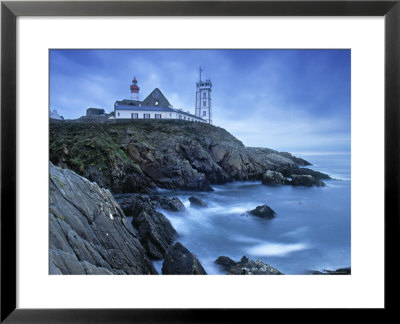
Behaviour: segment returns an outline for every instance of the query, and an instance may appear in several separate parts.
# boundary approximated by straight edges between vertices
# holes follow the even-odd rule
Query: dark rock
[[[345,268],[341,268],[334,270],[322,270],[324,271],[312,270],[308,273],[310,274],[317,275],[350,275],[351,273],[351,267],[347,267]]]
[[[326,179],[330,179],[332,178],[328,175],[318,171],[310,170],[312,169],[295,167],[293,168],[282,168],[279,170],[283,175],[285,177],[292,177],[292,175],[308,175],[312,176],[318,180]]]
[[[138,231],[140,241],[146,249],[149,256],[153,259],[163,259],[168,248],[173,242],[177,234],[170,222],[164,215],[156,210],[151,198],[142,196],[138,194],[132,194],[123,198],[120,204],[126,215],[133,216],[132,223]]]
[[[288,152],[280,152],[281,155],[288,158],[292,160],[297,164],[301,166],[305,166],[310,165],[312,164],[301,158],[296,157],[291,154]]]
[[[164,210],[176,212],[181,212],[185,210],[185,206],[183,204],[179,199],[175,197],[171,198],[162,196],[152,195],[151,194],[150,199],[154,202],[156,202],[157,208],[166,209]]]
[[[250,259],[245,256],[244,255],[238,263],[234,261],[228,257],[224,256],[220,256],[222,257],[218,257],[215,263],[219,264],[222,268],[227,274],[240,275],[276,275],[283,274],[279,270],[265,263],[260,260],[255,261]]]
[[[193,196],[192,196],[188,198],[191,204],[191,206],[202,207],[207,207],[207,205],[204,201],[197,197]]]
[[[226,272],[229,272],[230,268],[231,268],[237,264],[235,261],[230,258],[226,256],[219,256],[215,261],[215,263],[219,264]]]
[[[280,172],[268,170],[264,175],[262,180],[262,184],[269,185],[278,185],[285,184],[285,179],[283,175]]]
[[[262,218],[270,219],[275,217],[276,212],[272,210],[269,206],[265,205],[260,205],[262,206],[258,206],[254,209],[248,212],[249,213],[252,215]]]
[[[49,197],[49,219],[50,233],[49,237],[50,259],[49,268],[51,274],[157,274],[134,228],[128,223],[122,210],[109,191],[100,187],[70,170],[66,170],[53,166],[50,162]]]
[[[277,170],[281,168],[294,168],[298,167],[297,163],[287,156],[283,155],[277,151],[265,148],[256,148],[248,147],[247,150],[251,157],[251,159],[254,163],[263,165],[265,167],[264,171],[261,176],[268,170]]]
[[[181,244],[181,243],[177,242],[169,248],[165,257],[162,267],[162,274],[184,274],[203,275],[207,274],[197,258],[186,248]]]
[[[327,270],[328,273],[333,274],[337,274],[350,275],[351,273],[351,267],[347,267],[345,268],[340,268],[330,272],[331,271]]]
[[[163,205],[161,206],[167,210],[172,211],[183,211],[185,210],[185,206],[183,204],[178,198],[174,197],[175,198],[170,199],[167,205]]]
[[[310,175],[292,175],[292,179],[291,184],[294,186],[304,186],[308,187],[315,186],[321,187],[322,186],[326,186],[324,185],[326,184]]]

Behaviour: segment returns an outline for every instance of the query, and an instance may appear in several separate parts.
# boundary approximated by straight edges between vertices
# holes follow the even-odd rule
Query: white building
[[[139,88],[136,78],[134,78],[130,87],[131,93],[131,99],[125,99],[120,101],[116,101],[114,105],[114,115],[116,119],[177,119],[200,122],[207,122],[202,118],[180,109],[175,109],[163,94],[158,88],[154,89],[143,101],[140,101],[139,96]]]
[[[199,73],[199,82],[196,83],[196,99],[195,112],[196,116],[200,117],[205,120],[210,124],[212,124],[212,120],[211,97],[211,91],[212,85],[211,80],[207,79],[203,81],[202,76],[203,69],[200,66]]]

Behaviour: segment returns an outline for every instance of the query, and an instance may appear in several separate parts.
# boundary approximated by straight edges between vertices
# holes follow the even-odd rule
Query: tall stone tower
[[[131,93],[131,99],[134,100],[139,100],[139,91],[140,89],[137,83],[136,77],[135,76],[130,87]]]
[[[199,69],[199,80],[196,84],[196,105],[195,112],[196,116],[203,118],[205,120],[210,124],[212,124],[212,119],[211,96],[211,91],[212,85],[210,79],[202,80],[202,75],[203,69],[201,66]]]

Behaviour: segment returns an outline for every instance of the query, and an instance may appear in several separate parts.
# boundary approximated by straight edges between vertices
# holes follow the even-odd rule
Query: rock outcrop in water
[[[280,172],[276,171],[268,170],[263,176],[262,180],[262,184],[269,185],[281,185],[285,184],[286,179],[285,178]]]
[[[190,202],[191,206],[198,207],[207,207],[207,205],[204,201],[197,197],[193,196],[189,197],[188,199]]]
[[[167,218],[160,212],[156,211],[155,207],[159,201],[155,198],[146,197],[138,194],[133,194],[123,198],[120,202],[121,207],[125,214],[132,217],[132,223],[138,231],[138,235],[142,244],[146,249],[148,255],[153,259],[159,260],[164,257],[168,248],[174,241],[177,235],[177,233]]]
[[[313,270],[310,271],[310,274],[315,275],[351,275],[351,267],[347,267],[345,268],[341,268],[334,270],[325,270],[321,271]]]
[[[243,256],[239,262],[236,262],[230,258],[226,256],[219,256],[215,261],[216,264],[220,265],[223,270],[228,274],[237,275],[278,275],[282,274],[280,271],[265,263],[260,260],[255,261],[250,259],[245,256]]]
[[[176,120],[138,120],[124,123],[50,123],[50,159],[55,165],[68,168],[110,190],[114,193],[149,192],[157,186],[165,189],[212,190],[209,184],[220,184],[236,180],[261,180],[267,170],[278,171],[284,175],[304,174],[304,168],[298,168],[309,163],[286,152],[279,152],[271,149],[246,147],[237,139],[222,128],[202,123],[192,123]]]
[[[329,176],[321,172],[315,171],[311,169],[307,168],[298,168],[294,167],[296,168],[283,168],[279,171],[282,173],[284,177],[293,177],[293,175],[308,175],[318,180],[328,179],[332,179]]]
[[[101,189],[97,184],[93,183],[69,170],[59,168],[50,164],[49,195],[50,238],[49,242],[50,254],[50,261],[49,268],[50,274],[157,274],[139,239],[139,234],[128,222],[121,208],[107,189]]]
[[[248,211],[249,212],[247,213],[260,218],[271,219],[275,217],[276,212],[273,210],[267,205],[260,205],[262,206],[257,206],[255,209]]]
[[[326,186],[324,185],[326,184],[321,181],[310,175],[292,175],[292,177],[291,184],[294,186],[304,186],[308,187],[315,186],[321,187],[322,186]]]
[[[201,275],[205,275],[207,274],[197,258],[186,248],[181,244],[181,243],[177,242],[169,248],[162,266],[162,274],[166,274]]]
[[[168,211],[177,212],[181,212],[185,211],[185,207],[184,205],[178,198],[174,197],[172,198],[154,195],[150,195],[150,199],[156,208],[160,208]]]
[[[287,184],[295,186],[304,186],[308,187],[315,186],[325,186],[325,183],[320,180],[323,179],[331,179],[328,175],[306,168],[302,168],[294,167],[296,168],[289,167],[278,169],[281,171],[275,171],[269,170],[264,174],[262,179],[262,183],[266,185],[280,185]]]

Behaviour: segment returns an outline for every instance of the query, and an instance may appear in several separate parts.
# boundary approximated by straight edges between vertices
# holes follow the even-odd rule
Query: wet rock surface
[[[295,168],[281,168],[280,171],[283,175],[285,177],[291,177],[294,175],[309,175],[318,180],[322,180],[325,179],[327,180],[332,178],[328,175],[318,171],[315,171],[311,169],[305,168],[293,167]]]
[[[275,217],[276,214],[274,210],[273,210],[267,205],[260,205],[262,206],[258,206],[254,209],[247,212],[249,214],[258,217],[267,219],[271,219]]]
[[[165,255],[168,248],[173,242],[177,234],[170,222],[164,215],[156,210],[156,209],[160,201],[138,194],[134,194],[123,197],[120,203],[122,209],[126,215],[132,217],[132,224],[138,231],[138,235],[141,243],[146,249],[148,255],[153,259],[162,259]],[[161,200],[169,205],[172,200]]]
[[[162,274],[191,275],[205,275],[207,274],[197,258],[185,247],[181,243],[177,242],[169,248],[165,257],[162,267]]]
[[[157,274],[146,252],[139,239],[138,233],[127,220],[124,213],[109,191],[69,170],[58,168],[50,163],[49,198],[50,238],[49,236],[50,259],[49,268],[50,274]]]
[[[189,197],[188,199],[190,202],[191,206],[198,207],[207,207],[207,205],[204,201],[197,197],[193,196]]]
[[[291,184],[294,186],[303,186],[308,187],[315,186],[319,187],[326,186],[324,185],[326,184],[321,181],[310,175],[292,175],[292,177]]]
[[[226,274],[239,275],[281,275],[282,273],[278,270],[270,265],[265,263],[260,260],[255,261],[250,259],[245,256],[243,256],[239,262],[236,262],[230,258],[226,256],[219,256],[215,261],[216,264],[220,265],[223,270]]]
[[[268,170],[264,175],[262,180],[262,184],[269,185],[281,185],[285,184],[285,178],[282,174],[282,173],[276,171]]]
[[[154,195],[151,195],[150,198],[153,204],[154,204],[159,208],[169,211],[176,212],[181,212],[185,211],[185,207],[183,203],[181,202],[179,198],[174,197],[172,198]]]

